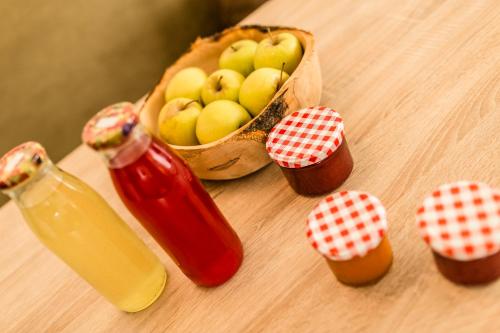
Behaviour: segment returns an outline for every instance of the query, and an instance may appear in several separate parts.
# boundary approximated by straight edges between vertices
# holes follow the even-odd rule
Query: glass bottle
[[[168,146],[146,132],[138,122],[138,116],[132,103],[119,103],[106,108],[93,117],[85,126],[82,136],[84,142],[92,148],[100,152],[104,157],[115,187],[126,206],[171,257],[186,276],[198,285],[208,287],[222,284],[233,276],[240,266],[243,258],[243,250],[240,240],[199,180],[192,172],[185,162],[171,150]]]
[[[0,189],[15,201],[30,228],[40,241],[119,309],[129,312],[139,311],[149,306],[159,297],[164,288],[167,276],[165,270],[158,259],[105,201],[102,197],[82,181],[58,168],[51,162],[42,146],[35,142],[27,142],[8,152],[0,161]]]

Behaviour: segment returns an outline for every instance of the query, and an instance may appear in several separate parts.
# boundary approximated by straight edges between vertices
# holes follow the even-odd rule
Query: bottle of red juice
[[[102,154],[107,164],[114,186],[125,205],[176,263],[186,276],[198,285],[210,287],[222,284],[233,276],[240,266],[243,258],[243,248],[240,240],[199,180],[192,172],[185,162],[166,145],[150,134],[141,125],[132,103],[120,103],[108,107],[96,114],[86,125],[82,134],[83,141],[89,146]]]

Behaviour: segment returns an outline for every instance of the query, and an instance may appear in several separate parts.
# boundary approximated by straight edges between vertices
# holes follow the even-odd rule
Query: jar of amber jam
[[[282,119],[270,132],[266,144],[266,149],[272,160],[281,167],[283,173],[290,185],[298,194],[307,195],[316,195],[328,193],[339,187],[349,176],[353,167],[353,162],[344,134],[344,124],[340,115],[332,109],[324,107],[309,107],[295,112]]]
[[[500,277],[500,190],[492,188],[485,184],[477,182],[461,181],[454,183],[441,185],[425,199],[417,211],[416,218],[420,235],[431,248],[438,270],[450,281],[461,284],[481,284],[491,282]]]
[[[344,284],[356,286],[374,283],[383,277],[388,271],[392,263],[392,251],[387,236],[387,221],[385,208],[377,198],[365,192],[349,191],[343,191],[328,196],[320,202],[307,217],[307,237],[314,248],[325,257],[330,268],[338,280]]]

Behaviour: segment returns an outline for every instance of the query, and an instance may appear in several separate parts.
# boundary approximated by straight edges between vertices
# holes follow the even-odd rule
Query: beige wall
[[[81,128],[88,118],[103,106],[122,100],[135,100],[148,91],[159,78],[164,68],[186,49],[198,34],[210,34],[217,29],[216,15],[210,1],[180,0],[26,0],[1,0],[0,6],[0,104],[2,108],[0,115],[0,155],[13,146],[27,140],[36,140],[45,145],[52,158],[57,161],[79,144]]]

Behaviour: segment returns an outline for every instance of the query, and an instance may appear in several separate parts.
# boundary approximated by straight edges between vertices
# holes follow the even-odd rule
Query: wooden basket
[[[265,140],[270,129],[286,115],[302,107],[316,105],[320,102],[322,85],[320,68],[318,57],[314,48],[314,40],[311,33],[296,28],[269,26],[259,26],[254,25],[233,27],[206,38],[198,38],[192,45],[189,51],[182,56],[171,66],[166,70],[161,80],[148,97],[142,107],[140,115],[141,123],[154,135],[158,137],[158,114],[165,103],[164,92],[169,81],[178,71],[186,67],[194,66],[202,68],[209,74],[218,68],[218,59],[223,50],[234,42],[243,39],[251,39],[259,41],[267,37],[268,27],[273,33],[288,32],[293,33],[301,42],[304,52],[303,57],[299,65],[261,113],[244,126],[225,137],[208,144],[193,146],[184,146],[170,145],[177,153],[185,159],[197,176],[203,179],[214,180],[235,179],[252,173],[267,165],[270,161],[265,148]]]

